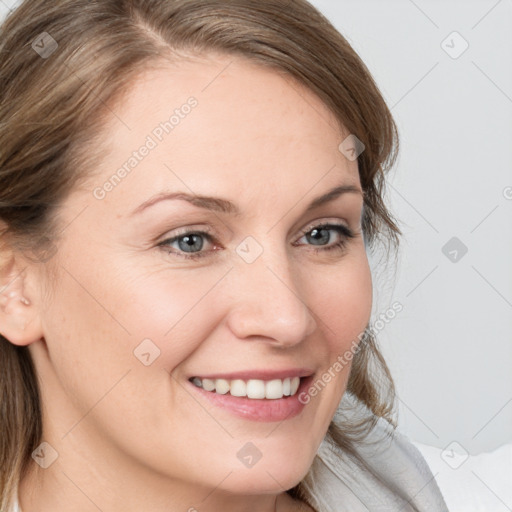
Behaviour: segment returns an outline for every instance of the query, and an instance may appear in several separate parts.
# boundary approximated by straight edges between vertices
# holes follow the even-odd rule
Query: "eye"
[[[159,243],[158,246],[163,248],[167,253],[186,259],[198,259],[209,255],[218,248],[215,244],[216,241],[212,235],[205,231],[185,231],[175,236],[167,239]],[[306,239],[306,245],[312,245],[318,247],[313,249],[314,252],[323,252],[333,250],[343,251],[349,239],[354,238],[356,236],[352,230],[343,224],[331,223],[324,223],[309,228],[307,231],[303,231],[302,238]],[[209,244],[214,247],[204,251],[204,247]],[[295,245],[304,245],[297,242]]]
[[[189,231],[165,240],[158,244],[170,253],[184,258],[195,259],[208,255],[211,250],[203,251],[205,245],[205,241],[213,245],[214,239],[209,233],[202,231]]]
[[[308,244],[320,247],[313,249],[316,252],[334,250],[343,250],[347,244],[348,240],[355,237],[355,235],[352,230],[343,224],[329,223],[323,223],[312,228],[305,232],[301,238],[306,238]],[[331,235],[334,231],[335,235]],[[334,243],[330,243],[333,239]]]

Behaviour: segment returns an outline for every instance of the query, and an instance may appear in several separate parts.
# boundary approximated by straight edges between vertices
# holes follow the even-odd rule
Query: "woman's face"
[[[56,254],[50,261],[59,274],[50,300],[41,292],[41,323],[43,340],[30,345],[42,383],[46,439],[57,449],[61,466],[85,464],[98,476],[134,478],[148,486],[158,480],[186,487],[248,494],[278,492],[297,484],[306,473],[346,387],[350,367],[334,365],[368,324],[371,307],[371,279],[361,230],[362,196],[356,161],[346,158],[338,146],[350,134],[341,132],[332,113],[313,94],[288,78],[239,58],[217,57],[168,65],[144,73],[120,104],[112,108],[110,126],[100,138],[107,154],[87,184],[71,193],[60,210],[63,227]],[[306,400],[304,391],[324,376],[320,390]],[[350,187],[328,195],[336,187]]]

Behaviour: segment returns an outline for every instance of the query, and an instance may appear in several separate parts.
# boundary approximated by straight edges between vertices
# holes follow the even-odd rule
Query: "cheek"
[[[224,272],[219,270],[192,276],[186,272],[167,274],[149,273],[136,275],[128,270],[122,275],[106,268],[104,275],[91,278],[84,265],[80,275],[80,265],[73,265],[73,277],[65,272],[59,278],[59,283],[46,315],[45,328],[50,361],[48,366],[42,369],[45,396],[53,402],[53,410],[59,410],[59,430],[66,432],[75,425],[74,435],[81,436],[87,432],[106,443],[123,451],[136,453],[141,460],[153,457],[152,463],[161,465],[162,446],[158,445],[173,430],[179,438],[190,439],[190,425],[205,424],[205,415],[169,374],[194,353],[211,334],[219,323],[220,314],[214,292]],[[180,448],[168,444],[167,460],[181,459]]]
[[[370,319],[372,304],[372,279],[366,255],[358,252],[342,263],[343,267],[331,274],[326,274],[321,281],[316,280],[316,285],[311,286],[308,295],[311,299],[310,305],[318,319],[319,326],[325,334],[330,354],[330,359],[334,360],[341,353],[345,352],[365,329]]]
[[[81,413],[85,412],[124,375],[123,394],[127,392],[131,399],[120,400],[121,396],[115,393],[116,401],[112,406],[118,413],[122,408],[124,413],[136,408],[135,402],[147,402],[147,397],[139,396],[136,388],[128,390],[124,384],[138,381],[143,389],[149,386],[162,390],[162,381],[170,378],[168,373],[189,357],[209,335],[218,321],[212,309],[211,293],[222,274],[215,272],[193,277],[185,272],[174,274],[171,279],[154,272],[145,274],[138,270],[125,267],[122,274],[118,269],[103,266],[101,275],[90,270],[99,266],[67,263],[68,272],[63,271],[59,278],[55,293],[45,315],[44,324],[45,337],[50,353],[52,368],[66,393]],[[163,398],[155,395],[155,400]]]
[[[131,333],[132,349],[137,350],[142,340],[150,339],[160,351],[159,357],[155,361],[156,366],[164,368],[169,372],[190,356],[210,335],[219,321],[219,315],[215,308],[215,291],[225,272],[218,269],[197,269],[192,273],[182,271],[172,272],[167,271],[160,273],[155,271],[139,274],[138,278],[133,278],[128,282],[124,281],[123,289],[114,293],[123,299],[115,301],[114,310],[119,317],[123,318]]]
[[[323,332],[323,338],[325,345],[325,356],[321,370],[307,391],[303,398],[320,408],[319,420],[326,424],[318,427],[320,429],[327,428],[329,418],[333,415],[346,389],[354,355],[370,319],[372,304],[372,282],[370,269],[365,254],[361,253],[343,262],[343,267],[319,280],[309,289],[310,305],[316,316],[319,327]]]
[[[101,348],[104,354],[116,355],[118,360],[126,363],[134,357],[133,351],[145,340],[151,340],[160,353],[159,357],[161,366],[171,370],[190,353],[194,351],[202,339],[206,338],[216,319],[203,308],[203,304],[211,300],[210,294],[223,275],[219,271],[190,274],[186,272],[167,273],[147,272],[125,266],[122,272],[114,268],[105,268],[102,276],[84,272],[81,274],[75,271],[72,278],[68,275],[62,276],[53,310],[49,313],[53,320],[52,332],[59,332],[64,328],[71,343],[79,343],[86,354]]]

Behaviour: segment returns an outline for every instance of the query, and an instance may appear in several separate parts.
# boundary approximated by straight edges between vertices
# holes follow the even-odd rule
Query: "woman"
[[[447,510],[425,461],[406,439],[393,431],[393,384],[371,330],[372,283],[366,252],[380,240],[395,244],[399,230],[383,202],[384,173],[396,157],[397,137],[394,122],[369,72],[342,36],[307,1],[135,0],[32,0],[24,2],[5,22],[1,37],[0,219],[3,227],[0,277],[2,510],[43,511],[233,511]]]

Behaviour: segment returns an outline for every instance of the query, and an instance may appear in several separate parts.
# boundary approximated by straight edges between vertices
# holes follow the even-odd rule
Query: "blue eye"
[[[212,236],[205,232],[198,231],[196,232],[187,232],[178,236],[163,241],[159,245],[167,249],[170,254],[174,254],[180,257],[195,259],[208,255],[209,251],[201,251],[204,246],[204,239],[208,240],[210,243],[213,242]],[[170,250],[170,246],[177,243],[177,250]]]
[[[210,255],[216,249],[203,250],[206,241],[212,245],[215,241],[211,234],[203,231],[189,231],[163,241],[157,245],[163,248],[170,254],[187,259],[198,259]],[[310,245],[319,247],[312,250],[315,252],[323,252],[333,250],[343,251],[349,239],[354,238],[355,234],[346,226],[342,224],[320,224],[303,233],[302,238],[306,238],[308,243],[304,245]],[[334,237],[335,242],[331,243]],[[336,235],[332,236],[333,231]],[[338,239],[336,242],[336,236],[337,234]]]
[[[346,226],[342,224],[331,224],[327,223],[316,226],[303,234],[303,238],[305,237],[312,245],[320,247],[313,250],[316,252],[327,251],[336,249],[340,250],[344,249],[349,239],[355,238],[355,234]],[[332,238],[330,232],[334,231],[339,237],[338,241],[330,245],[328,245]]]
[[[201,235],[197,234],[190,234],[182,236],[177,239],[179,248],[184,252],[193,253],[199,251],[203,248],[204,243],[201,237]]]

